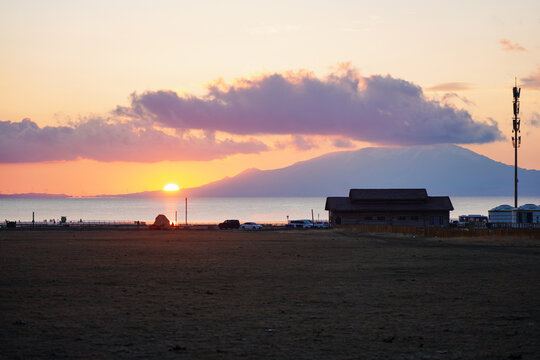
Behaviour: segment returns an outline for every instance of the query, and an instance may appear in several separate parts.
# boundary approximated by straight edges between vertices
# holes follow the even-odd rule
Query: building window
[[[419,219],[419,217],[417,216],[411,216],[411,220],[418,221]]]
[[[442,216],[430,216],[430,225],[442,225]]]
[[[374,220],[373,219],[373,217],[371,216],[366,216],[364,219],[368,221]]]
[[[403,221],[407,220],[406,219],[406,217],[404,216],[398,216],[398,220]]]
[[[379,216],[378,215],[377,220],[382,221],[386,220],[385,219],[385,217],[383,216]]]

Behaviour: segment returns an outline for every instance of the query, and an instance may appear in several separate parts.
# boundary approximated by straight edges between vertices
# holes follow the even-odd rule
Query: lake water
[[[64,199],[0,199],[0,220],[32,221],[32,212],[35,212],[35,221],[40,221],[54,219],[58,220],[62,216],[66,216],[69,221],[77,221],[81,219],[85,221],[115,221],[143,221],[152,222],[158,214],[164,214],[173,222],[177,211],[178,223],[185,223],[185,199],[124,199],[66,198]],[[326,198],[318,197],[289,197],[285,198],[198,198],[188,199],[188,224],[221,222],[226,219],[238,219],[242,222],[251,221],[271,223],[287,222],[287,215],[291,219],[311,219],[311,212],[313,208],[313,218],[322,220],[328,218],[328,212],[324,210]],[[513,197],[456,197],[451,198],[455,210],[450,213],[451,218],[456,218],[460,215],[469,214],[476,214],[487,215],[489,209],[502,204],[513,205]],[[540,205],[540,197],[522,197],[518,199],[520,205],[531,203]]]

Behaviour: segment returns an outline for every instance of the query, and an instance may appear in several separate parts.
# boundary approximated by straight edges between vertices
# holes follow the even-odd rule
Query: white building
[[[489,223],[513,223],[513,211],[516,209],[512,206],[504,204],[496,207],[488,211],[489,219]]]
[[[522,224],[526,223],[529,224],[533,223],[537,224],[540,223],[540,206],[533,204],[525,204],[512,211],[512,223],[517,224]]]

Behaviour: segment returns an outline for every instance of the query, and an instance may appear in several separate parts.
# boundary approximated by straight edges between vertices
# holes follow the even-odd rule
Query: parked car
[[[313,227],[317,229],[328,229],[329,227],[329,223],[325,221],[321,222],[317,222],[313,224]]]
[[[238,229],[240,226],[240,224],[239,220],[225,220],[225,221],[219,224],[218,225],[219,229]]]
[[[285,227],[298,228],[308,229],[313,227],[313,223],[311,221],[307,220],[291,220]]]
[[[240,229],[245,230],[258,230],[263,228],[264,227],[260,224],[259,224],[252,222],[246,222],[240,226]]]

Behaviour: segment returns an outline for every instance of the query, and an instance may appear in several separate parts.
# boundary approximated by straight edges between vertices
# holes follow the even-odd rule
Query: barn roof
[[[449,196],[427,196],[427,191],[424,189],[351,189],[348,197],[328,197],[326,201],[325,210],[350,212],[373,211],[449,211],[454,209]]]
[[[387,201],[391,200],[396,201],[400,200],[403,201],[413,201],[424,200],[428,197],[426,189],[417,188],[419,189],[350,189],[349,194],[349,198],[354,201]]]

